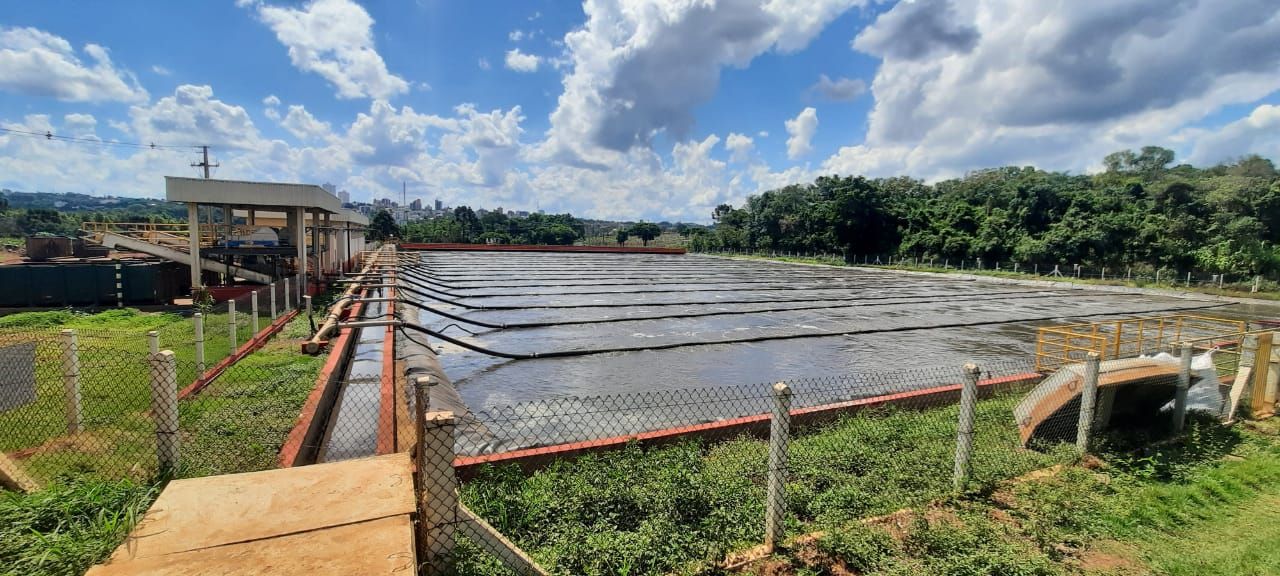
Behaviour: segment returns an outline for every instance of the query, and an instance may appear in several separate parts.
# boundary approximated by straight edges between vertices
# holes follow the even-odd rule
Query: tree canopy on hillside
[[[1280,175],[1271,161],[1254,155],[1206,169],[1174,164],[1174,153],[1167,149],[1148,146],[1139,151],[1122,151],[1106,156],[1104,172],[1088,175],[1048,172],[1030,167],[1002,167],[971,172],[963,177],[929,184],[907,177],[879,178],[824,176],[807,185],[793,185],[749,197],[743,206],[720,205],[713,211],[714,228],[696,233],[690,241],[693,249],[774,250],[891,255],[1047,264],[1080,264],[1090,266],[1140,266],[1184,270],[1192,267],[1239,274],[1272,274],[1280,271]]]

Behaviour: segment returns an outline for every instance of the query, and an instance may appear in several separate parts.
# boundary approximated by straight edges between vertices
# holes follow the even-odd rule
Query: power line
[[[0,127],[0,132],[27,137],[40,138],[50,141],[58,141],[105,146],[112,146],[151,150],[179,150],[200,149],[200,146],[190,145],[175,145],[127,142],[115,140],[105,140],[61,135],[55,134],[50,131],[38,132]]]

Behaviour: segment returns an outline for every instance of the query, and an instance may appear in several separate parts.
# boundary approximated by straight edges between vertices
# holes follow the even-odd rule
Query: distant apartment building
[[[416,199],[409,204],[409,210],[417,212],[423,209],[422,199]]]

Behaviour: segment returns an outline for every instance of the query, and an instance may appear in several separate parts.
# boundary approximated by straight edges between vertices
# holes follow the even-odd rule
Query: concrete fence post
[[[171,471],[179,465],[179,446],[180,440],[177,395],[177,369],[175,353],[169,349],[150,355],[151,374],[152,415],[156,425],[157,453],[159,464],[162,471]]]
[[[273,321],[278,317],[277,308],[277,285],[273,282],[270,286],[270,316]]]
[[[422,491],[419,501],[419,506],[425,546],[424,557],[427,575],[448,574],[452,565],[455,543],[455,531],[459,518],[459,505],[456,479],[453,466],[455,456],[454,439],[455,420],[453,412],[426,412],[419,420],[419,475]],[[426,407],[426,394],[419,385],[417,405]]]
[[[290,278],[284,278],[284,288],[283,292],[284,298],[284,310],[287,311],[292,309],[291,302],[291,295]]]
[[[792,400],[792,391],[786,383],[779,382],[772,386],[774,401],[770,425],[770,441],[768,458],[765,531],[764,545],[766,553],[772,554],[783,538],[785,506],[785,485],[787,474],[787,457],[790,429],[790,411]]]
[[[155,354],[159,352],[159,335],[158,331],[152,331],[147,332],[147,336],[149,345],[149,354]]]
[[[228,305],[228,325],[230,348],[229,355],[234,354],[238,346],[236,323],[236,304],[234,299],[227,301]]]
[[[1191,272],[1188,272],[1186,276],[1186,287],[1189,287],[1191,282],[1192,274]]]
[[[960,410],[957,431],[957,442],[953,473],[953,488],[958,492],[962,490],[967,482],[971,471],[970,460],[972,449],[974,422],[980,368],[971,362],[964,366],[964,380],[960,400]]]
[[[83,422],[81,406],[82,398],[80,384],[80,364],[78,354],[78,342],[76,332],[69,329],[61,330],[63,345],[63,376],[65,400],[65,412],[68,434],[75,434],[83,431]]]
[[[193,316],[195,356],[196,369],[199,375],[203,375],[206,367],[205,358],[204,318],[202,313],[196,312]]]
[[[256,290],[251,293],[251,317],[252,321],[251,325],[253,334],[256,335],[259,331],[259,314],[258,295],[259,291]]]
[[[1160,276],[1161,270],[1157,267],[1155,274],[1155,278],[1154,282],[1155,284],[1159,284],[1160,280]]]
[[[1090,351],[1087,356],[1081,390],[1080,412],[1079,414],[1076,443],[1078,452],[1083,455],[1087,453],[1092,430],[1097,394],[1097,389],[1100,371],[1100,354]]]
[[[1260,275],[1256,275],[1254,279],[1253,285],[1251,291],[1251,292],[1256,293],[1260,291],[1260,287],[1261,277]]]
[[[309,319],[312,317],[313,310],[312,305],[312,297],[308,295],[302,297],[303,299],[306,317]]]
[[[1175,434],[1180,432],[1184,429],[1188,392],[1191,383],[1193,346],[1185,342],[1180,344],[1180,369],[1177,377],[1173,419],[1173,430]]]

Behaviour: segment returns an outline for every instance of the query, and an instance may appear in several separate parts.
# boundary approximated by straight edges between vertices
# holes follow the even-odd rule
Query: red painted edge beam
[[[395,451],[395,380],[397,376],[395,366],[395,327],[387,326],[384,333],[379,413],[376,453],[381,456]],[[395,300],[387,303],[386,316],[388,320],[395,320]],[[387,297],[394,299],[396,282],[392,271],[392,279],[388,282]]]
[[[303,406],[295,425],[290,431],[279,452],[278,459],[280,467],[285,468],[300,465],[307,436],[312,433],[312,429],[317,423],[317,413],[323,400],[337,380],[342,363],[354,341],[354,329],[342,328],[335,339],[330,341],[330,351],[325,363],[317,376],[316,383]],[[348,307],[348,316],[358,316],[363,303],[357,302]],[[361,290],[362,298],[365,291]]]
[[[527,471],[536,470],[555,460],[588,453],[622,448],[633,442],[648,445],[661,445],[689,437],[704,436],[726,437],[744,433],[767,434],[771,414],[757,414],[715,422],[676,427],[641,433],[593,440],[517,450],[481,456],[459,456],[454,461],[455,470],[463,479],[471,477],[484,465],[517,464]],[[792,424],[798,426],[811,425],[834,419],[843,414],[874,407],[912,402],[918,407],[922,401],[930,405],[938,405],[953,397],[958,398],[962,386],[957,384],[885,395],[792,410]],[[980,394],[989,395],[999,389],[1036,381],[1044,377],[1038,373],[1025,373],[979,381]]]
[[[198,393],[227,369],[264,345],[272,336],[281,331],[286,324],[299,314],[298,310],[291,310],[272,321],[268,326],[257,333],[245,343],[239,346],[235,352],[225,358],[198,377],[190,384],[179,392],[178,399],[184,399]]]
[[[584,253],[626,253],[649,254],[685,254],[686,250],[682,248],[591,246],[531,245],[498,245],[451,243],[403,243],[398,246],[406,250],[472,251],[511,252],[561,252]]]

